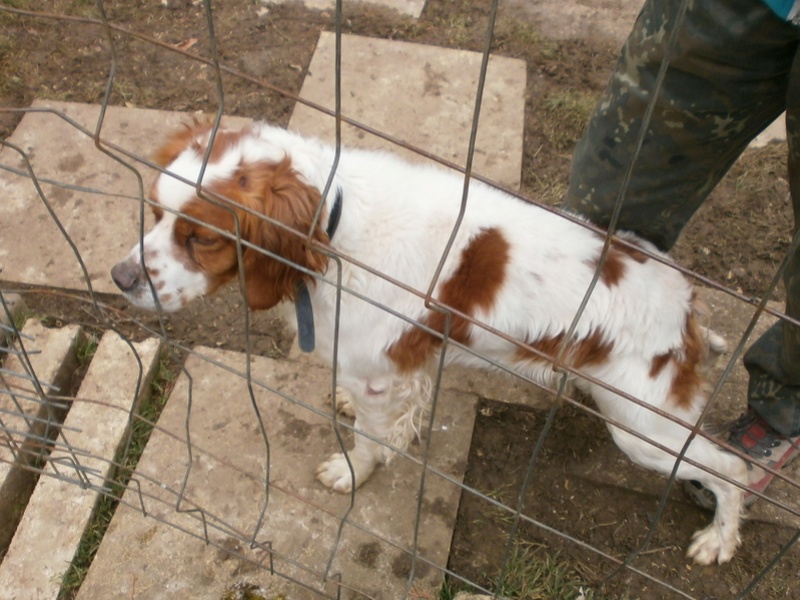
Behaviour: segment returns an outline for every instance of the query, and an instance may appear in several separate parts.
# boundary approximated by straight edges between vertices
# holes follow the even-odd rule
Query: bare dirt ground
[[[553,36],[524,2],[506,2],[501,8],[493,43],[494,53],[524,59],[528,64],[522,191],[537,202],[557,203],[565,188],[572,149],[614,63],[618,44],[596,28]],[[573,409],[563,409],[548,439],[525,504],[528,515],[587,541],[611,555],[623,557],[641,541],[665,483],[653,475],[649,494],[599,484],[591,479],[591,464],[612,463],[623,475],[649,483],[651,477],[621,459],[600,423]],[[686,267],[747,294],[760,296],[789,244],[791,224],[784,146],[778,145],[747,153],[688,227],[673,256]],[[79,18],[97,16],[95,3],[87,0],[7,0],[0,5],[76,17],[71,21],[23,16],[0,11],[0,107],[27,107],[35,97],[95,103],[102,100],[111,63],[104,29]],[[298,93],[320,30],[333,30],[334,18],[331,12],[310,11],[297,4],[274,5],[265,16],[257,16],[258,3],[246,0],[228,0],[214,4],[215,29],[222,62],[269,84],[275,89],[228,74],[223,77],[226,113],[288,124],[293,101],[274,89]],[[689,567],[681,554],[692,531],[708,518],[676,488],[648,552],[635,565],[698,598],[725,598],[743,588],[788,537],[786,532],[760,522],[744,526],[744,547],[731,564],[718,568]],[[215,112],[219,104],[212,70],[198,62],[117,30],[113,33],[119,66],[110,102],[146,108]],[[546,417],[538,412],[486,399],[477,423],[466,483],[514,507],[532,446]],[[385,10],[347,3],[343,30],[348,33],[481,51],[489,3],[481,0],[429,0],[418,22]],[[116,24],[208,58],[210,44],[203,7],[187,1],[165,9],[155,0],[119,0],[104,3],[108,18]],[[507,517],[472,497],[464,497],[449,567],[468,579],[487,585],[496,576],[510,523]],[[242,306],[236,292],[232,290],[164,321],[170,338],[188,346],[202,344],[241,350],[243,337]],[[541,552],[567,557],[587,583],[597,585],[613,570],[608,561],[528,525],[521,530],[523,539],[541,548]],[[26,299],[34,311],[54,322],[79,322],[90,328],[99,326],[84,301],[49,290],[31,290]],[[608,580],[599,591],[607,597],[664,598],[670,595],[639,576],[624,573]],[[257,315],[251,328],[255,352],[275,356],[285,352],[289,343],[279,322]],[[784,559],[758,589],[757,598],[789,598],[797,568]],[[158,329],[152,316],[135,313],[116,298],[103,298],[118,309],[120,325],[135,337],[143,334],[126,323],[128,313]],[[0,135],[9,136],[22,115],[0,112]]]

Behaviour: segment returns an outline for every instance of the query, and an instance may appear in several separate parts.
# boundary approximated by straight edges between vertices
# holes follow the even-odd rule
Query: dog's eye
[[[204,246],[208,247],[217,244],[220,240],[219,236],[191,234],[187,239],[187,243],[191,245],[197,245]]]

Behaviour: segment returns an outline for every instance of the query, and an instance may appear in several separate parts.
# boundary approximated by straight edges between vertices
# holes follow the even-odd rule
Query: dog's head
[[[294,295],[298,282],[311,276],[296,267],[322,273],[327,265],[326,255],[312,249],[307,240],[320,201],[320,192],[302,178],[293,167],[289,148],[279,147],[267,139],[272,129],[256,125],[237,131],[220,129],[216,133],[204,172],[203,165],[212,131],[209,123],[196,122],[172,135],[155,156],[155,162],[165,170],[157,177],[150,194],[156,225],[111,272],[114,282],[134,305],[149,309],[179,310],[194,298],[212,293],[222,285],[243,275],[247,301],[252,309],[268,308]],[[326,244],[326,233],[317,225],[311,239]],[[198,193],[198,182],[202,174],[202,182]]]

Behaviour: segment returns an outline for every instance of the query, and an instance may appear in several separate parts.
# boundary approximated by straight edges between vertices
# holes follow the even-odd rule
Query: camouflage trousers
[[[617,229],[633,231],[667,251],[674,245],[682,229],[751,140],[786,109],[787,113],[788,165],[796,233],[800,222],[800,62],[798,55],[799,28],[776,17],[761,0],[690,0],[646,134],[623,197]],[[647,0],[622,51],[608,85],[575,152],[565,207],[607,227],[635,150],[642,119],[654,91],[659,69],[679,12],[680,0]],[[800,327],[780,321],[752,345],[743,359],[750,375],[748,404],[783,435],[800,435]],[[792,255],[784,277],[787,296],[787,315],[800,321],[800,252]]]

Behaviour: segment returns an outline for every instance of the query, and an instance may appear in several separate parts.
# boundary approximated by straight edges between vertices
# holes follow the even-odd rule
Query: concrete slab
[[[45,469],[45,475],[40,478],[9,548],[0,566],[0,587],[6,600],[57,598],[62,577],[74,556],[100,494],[95,489],[103,487],[113,468],[113,460],[118,449],[126,439],[131,409],[149,393],[149,385],[158,364],[160,341],[152,339],[130,346],[114,332],[108,332],[103,337],[65,421],[62,433]],[[81,478],[92,487],[84,488],[80,485]]]
[[[387,8],[394,10],[402,14],[415,18],[419,17],[425,5],[425,0],[365,0],[364,3]],[[336,4],[335,0],[301,0],[306,7],[311,9],[324,10],[334,9]],[[261,0],[265,4],[283,4],[297,0]],[[345,6],[350,3],[355,3],[350,0],[345,0],[343,3]]]
[[[42,452],[41,437],[46,434],[54,435],[55,431],[47,431],[47,419],[67,410],[65,401],[54,400],[52,405],[45,402],[33,383],[31,373],[25,369],[20,356],[20,340],[13,344],[0,373],[0,548],[7,547],[30,492],[28,480],[32,475],[23,467],[35,461]],[[34,319],[30,319],[23,328],[21,339],[36,378],[41,382],[44,393],[48,396],[68,395],[72,375],[77,365],[75,350],[83,335],[80,327],[74,325],[56,329],[47,329]],[[54,405],[63,407],[58,410]]]
[[[785,121],[786,117],[785,112],[751,142],[749,148],[756,148],[763,147],[773,142],[786,142],[786,125]]]
[[[562,40],[572,39],[611,38],[621,46],[627,37],[642,7],[642,0],[605,0],[601,2],[591,2],[584,0],[540,0],[534,3],[527,0],[504,0],[504,4],[511,6],[537,24],[543,35],[551,39]]]
[[[116,289],[109,275],[110,268],[139,238],[139,185],[135,172],[96,149],[93,140],[62,118],[53,113],[31,112],[26,114],[8,141],[27,155],[45,197],[75,244],[88,270],[90,281],[95,291],[115,293]],[[20,155],[8,146],[0,149],[0,249],[0,266],[4,279],[17,282],[85,290],[87,285],[77,258],[52,219],[29,177],[15,174],[7,169],[28,173]],[[104,140],[118,145],[137,156],[149,157],[167,132],[190,120],[190,114],[109,106],[101,134]],[[100,106],[61,102],[36,100],[31,108],[38,110],[49,108],[73,120],[93,132],[99,116]],[[155,172],[130,158],[125,160],[144,176],[144,195],[148,194]],[[249,120],[233,118],[225,121],[237,127]],[[151,225],[148,211],[146,229]]]
[[[466,159],[481,60],[479,53],[350,35],[342,37],[342,114],[463,167]],[[526,69],[524,61],[492,55],[489,63],[474,160],[474,171],[511,188],[520,186]],[[335,34],[322,32],[299,96],[330,109],[334,108],[334,82]],[[334,118],[298,103],[292,115],[290,129],[331,141],[335,139]],[[417,154],[404,150],[350,126],[343,126],[344,145],[365,148],[384,148],[416,162],[426,161]]]
[[[251,585],[265,591],[265,597],[317,598],[323,590],[335,596],[336,576],[341,576],[341,598],[368,597],[387,600],[402,597],[411,562],[421,466],[400,456],[387,468],[378,469],[369,482],[356,492],[354,509],[348,515],[349,497],[331,492],[313,479],[316,464],[338,448],[329,417],[330,371],[304,359],[275,361],[262,357],[251,357],[252,378],[275,391],[254,384],[254,396],[269,444],[269,473],[265,475],[267,448],[242,374],[247,362],[244,354],[201,348],[187,362],[136,471],[141,494],[131,485],[115,516],[79,594],[80,599],[136,596],[141,599],[204,598],[218,600],[226,589]],[[460,493],[460,487],[429,471],[423,493],[414,588],[421,597],[436,597],[446,562]],[[458,482],[463,476],[475,413],[475,396],[448,391],[440,400],[431,439],[431,464]],[[190,468],[183,498],[178,497],[188,464]],[[330,581],[321,579],[331,558]],[[258,527],[260,511],[267,503],[263,523]],[[263,547],[250,550],[251,536]],[[208,534],[198,512],[180,512],[201,508]],[[345,515],[347,519],[337,544],[337,533]],[[270,547],[273,567],[277,575],[269,576]],[[192,440],[191,464],[188,452],[187,435]],[[410,453],[419,457],[421,446],[413,446]],[[143,501],[148,517],[143,516],[139,503]]]

